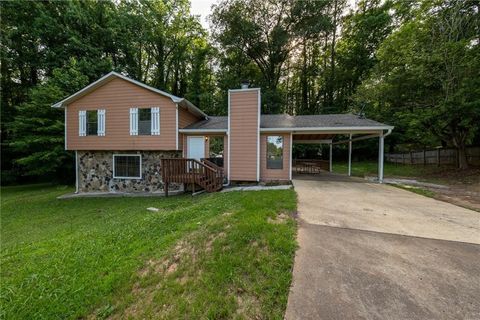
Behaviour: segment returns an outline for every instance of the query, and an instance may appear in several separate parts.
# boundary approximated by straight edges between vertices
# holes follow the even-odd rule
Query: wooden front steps
[[[191,184],[194,192],[195,190],[195,184],[201,187],[208,192],[215,192],[221,190],[223,186],[224,176],[224,172],[222,168],[207,160],[199,161],[195,159],[179,158],[171,158],[167,159],[161,159],[161,163],[162,177],[164,184],[165,195],[168,196],[168,187],[170,183],[178,183]]]

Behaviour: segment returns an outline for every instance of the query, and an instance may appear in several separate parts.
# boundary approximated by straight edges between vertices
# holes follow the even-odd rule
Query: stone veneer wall
[[[78,178],[79,192],[163,192],[164,188],[161,173],[161,158],[174,158],[183,156],[181,151],[103,151],[78,151]],[[142,154],[142,179],[123,179],[113,178],[113,154]],[[183,191],[183,184],[176,184],[172,183],[168,186],[170,191]]]

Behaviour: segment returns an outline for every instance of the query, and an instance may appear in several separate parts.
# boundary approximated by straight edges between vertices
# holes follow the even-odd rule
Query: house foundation
[[[78,179],[77,184],[79,193],[98,192],[127,193],[144,192],[164,192],[164,186],[161,173],[161,158],[180,158],[182,155],[181,151],[134,151],[130,152],[126,151],[77,151],[77,174]],[[113,155],[130,154],[141,155],[141,178],[137,179],[131,178],[115,178],[113,172]],[[170,191],[183,191],[183,184],[178,184],[172,183],[168,186]]]

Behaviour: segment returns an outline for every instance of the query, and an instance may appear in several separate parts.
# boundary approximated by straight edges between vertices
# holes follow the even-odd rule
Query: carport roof
[[[293,116],[285,114],[278,114],[274,115],[261,115],[261,121],[260,128],[266,131],[278,129],[290,131],[295,130],[321,129],[325,128],[332,129],[344,129],[346,128],[359,129],[365,128],[383,130],[381,129],[391,129],[392,127],[376,121],[360,117],[353,114],[337,114],[315,115],[303,115]],[[228,116],[213,116],[206,119],[187,126],[184,130],[202,130],[206,131],[211,130],[227,130],[228,126]]]

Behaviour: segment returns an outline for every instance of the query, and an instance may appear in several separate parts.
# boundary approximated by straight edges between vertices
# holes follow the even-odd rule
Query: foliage
[[[54,109],[50,107],[53,101],[59,100],[67,95],[72,90],[81,90],[88,82],[88,78],[79,72],[76,62],[72,59],[72,65],[67,68],[55,69],[51,77],[43,84],[34,87],[29,95],[29,101],[22,104],[17,108],[17,115],[12,123],[8,127],[11,132],[11,150],[17,154],[16,162],[25,175],[51,177],[67,181],[73,171],[73,160],[72,155],[66,152],[63,145],[65,133],[64,120],[65,119],[63,110]]]
[[[440,144],[455,146],[463,155],[464,145],[480,142],[479,118],[480,75],[478,5],[473,1],[447,0],[360,0],[352,8],[347,0],[286,0],[272,1],[250,0],[223,0],[211,8],[211,37],[190,12],[189,0],[154,0],[24,2],[18,0],[1,2],[2,42],[0,47],[2,180],[19,181],[20,177],[42,177],[67,170],[71,162],[64,155],[46,165],[47,161],[59,155],[63,141],[58,137],[60,113],[42,109],[77,90],[77,85],[53,90],[60,73],[71,74],[72,68],[91,82],[113,69],[133,78],[188,99],[211,115],[226,115],[228,89],[237,88],[242,80],[250,80],[251,86],[262,87],[262,112],[268,113],[308,114],[366,112],[365,116],[397,126],[386,142],[390,149],[399,148],[435,147]],[[34,140],[30,127],[43,121],[52,121],[42,130],[36,128]],[[42,144],[51,150],[34,155]],[[33,170],[33,163],[40,160],[38,170]],[[30,145],[35,148],[28,154]]]
[[[413,19],[405,23],[382,43],[377,53],[379,61],[372,76],[363,83],[359,98],[370,102],[372,112],[384,119],[391,118],[391,124],[397,125],[397,135],[401,134],[403,142],[413,141],[420,146],[433,145],[441,143],[455,146],[459,151],[459,167],[463,168],[467,166],[465,151],[466,145],[472,141],[479,128],[480,118],[480,51],[478,33],[478,10],[473,3],[461,1],[433,1],[427,3],[417,11]]]
[[[212,16],[212,21],[215,26],[214,37],[225,49],[227,56],[233,52],[237,55],[245,55],[254,63],[262,75],[261,82],[257,84],[264,87],[267,97],[263,102],[263,110],[267,113],[278,113],[281,109],[281,100],[277,89],[282,73],[284,63],[288,57],[291,46],[292,35],[291,30],[292,25],[289,13],[291,1],[286,0],[274,1],[252,0],[234,0],[232,1],[225,1],[215,6]]]
[[[188,0],[149,1],[65,1],[43,2],[8,1],[1,2],[2,44],[0,48],[2,98],[1,96],[2,182],[8,177],[17,183],[22,176],[47,178],[50,174],[70,171],[71,159],[61,151],[64,146],[60,111],[50,110],[50,105],[80,89],[71,68],[87,79],[81,85],[92,82],[113,69],[133,78],[180,96],[184,96],[208,112],[213,111],[214,83],[212,61],[215,51],[207,39],[207,34],[196,18],[189,13],[190,7]],[[59,83],[70,77],[71,85],[58,87]]]
[[[184,318],[224,318],[243,317],[282,318],[285,309],[290,285],[295,246],[295,227],[293,219],[288,218],[282,223],[269,223],[279,212],[291,212],[295,210],[295,194],[292,190],[219,193],[194,197],[148,198],[100,198],[57,200],[57,196],[71,190],[70,188],[36,185],[3,188],[1,203],[2,235],[1,260],[1,319],[73,319],[95,317],[179,319]],[[148,206],[159,208],[158,212],[147,211]],[[163,273],[175,263],[176,270]]]

